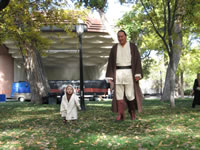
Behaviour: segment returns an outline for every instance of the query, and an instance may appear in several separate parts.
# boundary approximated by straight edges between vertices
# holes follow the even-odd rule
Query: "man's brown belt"
[[[131,69],[131,66],[116,66],[116,69]]]

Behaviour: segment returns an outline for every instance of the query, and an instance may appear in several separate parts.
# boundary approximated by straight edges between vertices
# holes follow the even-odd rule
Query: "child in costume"
[[[74,87],[73,89],[72,85],[68,85],[65,89],[64,91],[65,91],[64,95],[63,95],[60,108],[60,112],[61,116],[63,119],[64,123],[66,123],[66,121],[71,120],[77,120],[78,118],[78,110],[82,110],[81,109],[79,101],[79,97],[74,93]]]

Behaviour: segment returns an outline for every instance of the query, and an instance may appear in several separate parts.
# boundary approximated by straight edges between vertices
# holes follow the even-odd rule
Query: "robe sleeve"
[[[135,75],[139,75],[140,73],[140,77],[143,78],[143,74],[142,70],[141,59],[140,54],[136,45],[134,45],[135,53],[135,58],[134,56],[135,62],[136,62],[134,68],[135,66]]]
[[[75,95],[75,104],[78,109],[81,110],[81,109],[78,96]]]
[[[60,113],[65,112],[63,111],[67,111],[66,110],[64,106],[65,104],[64,105],[65,101],[64,103],[65,97],[64,99],[65,95],[63,95],[60,107]]]
[[[112,48],[110,52],[109,58],[108,59],[108,63],[106,73],[106,78],[109,79],[114,79],[115,66],[116,62],[115,56],[114,53],[117,48],[117,47],[116,43]]]
[[[196,93],[198,85],[198,81],[199,80],[195,79],[193,87],[193,89]]]

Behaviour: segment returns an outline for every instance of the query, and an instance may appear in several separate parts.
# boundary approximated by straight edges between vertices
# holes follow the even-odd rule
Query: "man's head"
[[[200,81],[200,73],[197,73],[197,79],[199,79]]]
[[[127,36],[125,31],[123,30],[119,30],[117,34],[119,43],[123,46],[126,44],[127,40],[126,41],[126,36]]]
[[[197,73],[198,86],[200,86],[200,73]]]

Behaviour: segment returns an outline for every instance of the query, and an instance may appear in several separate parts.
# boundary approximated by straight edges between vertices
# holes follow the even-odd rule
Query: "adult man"
[[[141,62],[140,54],[139,53],[136,45],[132,43],[127,41],[127,39],[125,31],[121,30],[117,33],[119,43],[114,45],[113,46],[111,50],[110,55],[108,60],[108,64],[107,68],[106,77],[111,85],[114,89],[114,95],[112,103],[112,111],[114,112],[118,112],[118,115],[116,119],[118,121],[124,120],[125,116],[124,109],[124,99],[127,103],[129,112],[131,116],[131,120],[135,120],[136,119],[135,110],[135,105],[140,113],[142,110],[142,94],[139,85],[139,81],[143,76]]]
[[[195,108],[195,105],[200,105],[200,73],[197,73],[197,77],[194,81],[193,87],[193,91],[194,99],[193,98],[192,108]]]

